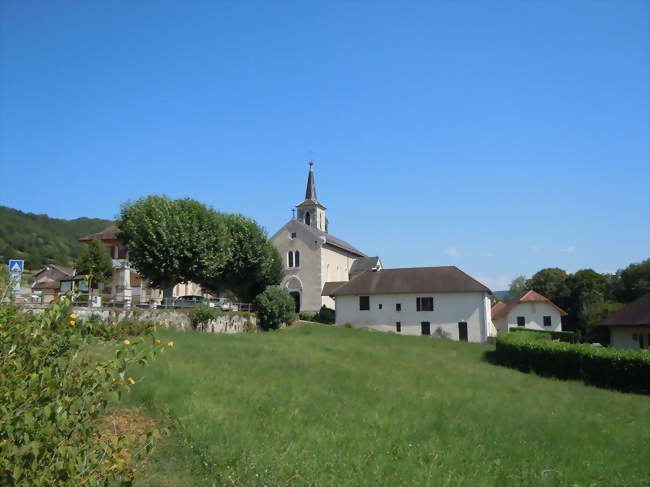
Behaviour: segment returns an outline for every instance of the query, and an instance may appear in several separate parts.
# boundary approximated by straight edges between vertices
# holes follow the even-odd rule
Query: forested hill
[[[24,259],[26,269],[37,270],[49,263],[71,266],[83,246],[77,239],[84,236],[101,231],[113,222],[104,219],[80,218],[69,220],[53,218],[48,216],[22,212],[8,207],[0,206],[0,259],[4,264],[10,259]]]

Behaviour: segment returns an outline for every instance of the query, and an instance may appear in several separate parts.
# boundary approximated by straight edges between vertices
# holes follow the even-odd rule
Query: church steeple
[[[297,206],[297,219],[306,225],[313,227],[326,233],[327,224],[325,210],[327,209],[317,201],[314,173],[313,167],[314,163],[310,159],[309,166],[310,166],[305,196],[305,200]]]
[[[313,166],[314,162],[310,160],[308,163],[310,167],[308,178],[306,191],[305,198],[307,200],[317,201],[315,184]]]

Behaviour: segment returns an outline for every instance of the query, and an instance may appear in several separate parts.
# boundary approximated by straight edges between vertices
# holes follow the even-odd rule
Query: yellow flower
[[[130,345],[131,342],[128,340],[124,340],[123,343],[125,345]]]
[[[160,339],[155,339],[155,343],[158,344],[162,343],[161,342]]]
[[[168,342],[167,345],[170,349],[171,348],[174,346],[174,342],[172,341],[170,342]]]
[[[70,320],[69,323],[70,326],[75,326],[76,322],[74,320]]]
[[[70,314],[69,317],[73,320],[77,318],[77,315],[74,313]]]
[[[132,378],[130,377],[127,379],[129,383],[133,385],[134,383],[135,385],[135,380]]]

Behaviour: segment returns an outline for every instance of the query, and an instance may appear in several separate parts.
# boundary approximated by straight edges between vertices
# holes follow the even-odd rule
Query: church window
[[[359,309],[362,310],[369,310],[370,308],[369,300],[369,296],[359,296]]]
[[[294,256],[293,251],[289,251],[288,254],[288,267],[294,267]]]
[[[299,267],[300,265],[300,253],[297,249],[295,252],[295,267]]]
[[[309,226],[310,226],[311,222],[311,217],[309,212],[306,212],[305,215],[305,224]]]
[[[292,232],[290,235],[291,240],[292,239],[295,239],[297,236],[296,232]]]

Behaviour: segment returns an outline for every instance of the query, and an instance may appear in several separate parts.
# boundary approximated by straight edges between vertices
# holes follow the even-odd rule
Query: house
[[[491,333],[489,295],[491,290],[454,266],[435,267],[386,269],[381,268],[365,270],[346,282],[328,282],[324,285],[322,293],[336,299],[336,325],[340,326],[349,322],[357,326],[409,335],[431,335],[446,336],[460,341],[486,342]]]
[[[498,332],[507,332],[510,327],[523,327],[535,330],[556,331],[562,331],[561,317],[566,315],[567,313],[545,297],[534,291],[530,290],[524,292],[516,298],[508,302],[501,302],[497,303],[492,307],[491,312],[492,323]]]
[[[128,250],[118,238],[119,230],[116,225],[111,225],[102,231],[79,239],[80,242],[89,243],[97,237],[104,245],[112,260],[115,275],[110,283],[105,283],[102,292],[104,298],[117,303],[147,304],[156,303],[160,304],[162,300],[162,290],[151,287],[131,266],[128,259]],[[189,282],[177,284],[173,290],[173,297],[188,295],[202,295],[201,286],[195,283]]]
[[[313,164],[310,160],[305,200],[296,206],[294,217],[272,236],[271,240],[284,261],[285,273],[281,286],[287,289],[294,298],[296,305],[296,311],[317,311],[324,305],[333,309],[336,302],[328,295],[322,295],[323,286],[328,282],[348,282],[351,274],[374,267],[381,268],[380,257],[369,257],[351,244],[329,233],[325,207],[317,200]]]
[[[46,304],[52,301],[59,294],[61,281],[65,280],[72,279],[74,272],[72,268],[57,265],[49,264],[39,271],[34,276],[34,281],[31,287],[33,294],[40,294],[42,303]]]
[[[615,348],[622,349],[641,349],[650,348],[650,293],[642,296],[624,308],[614,313],[602,321],[596,326],[609,328],[610,336],[610,345]]]

